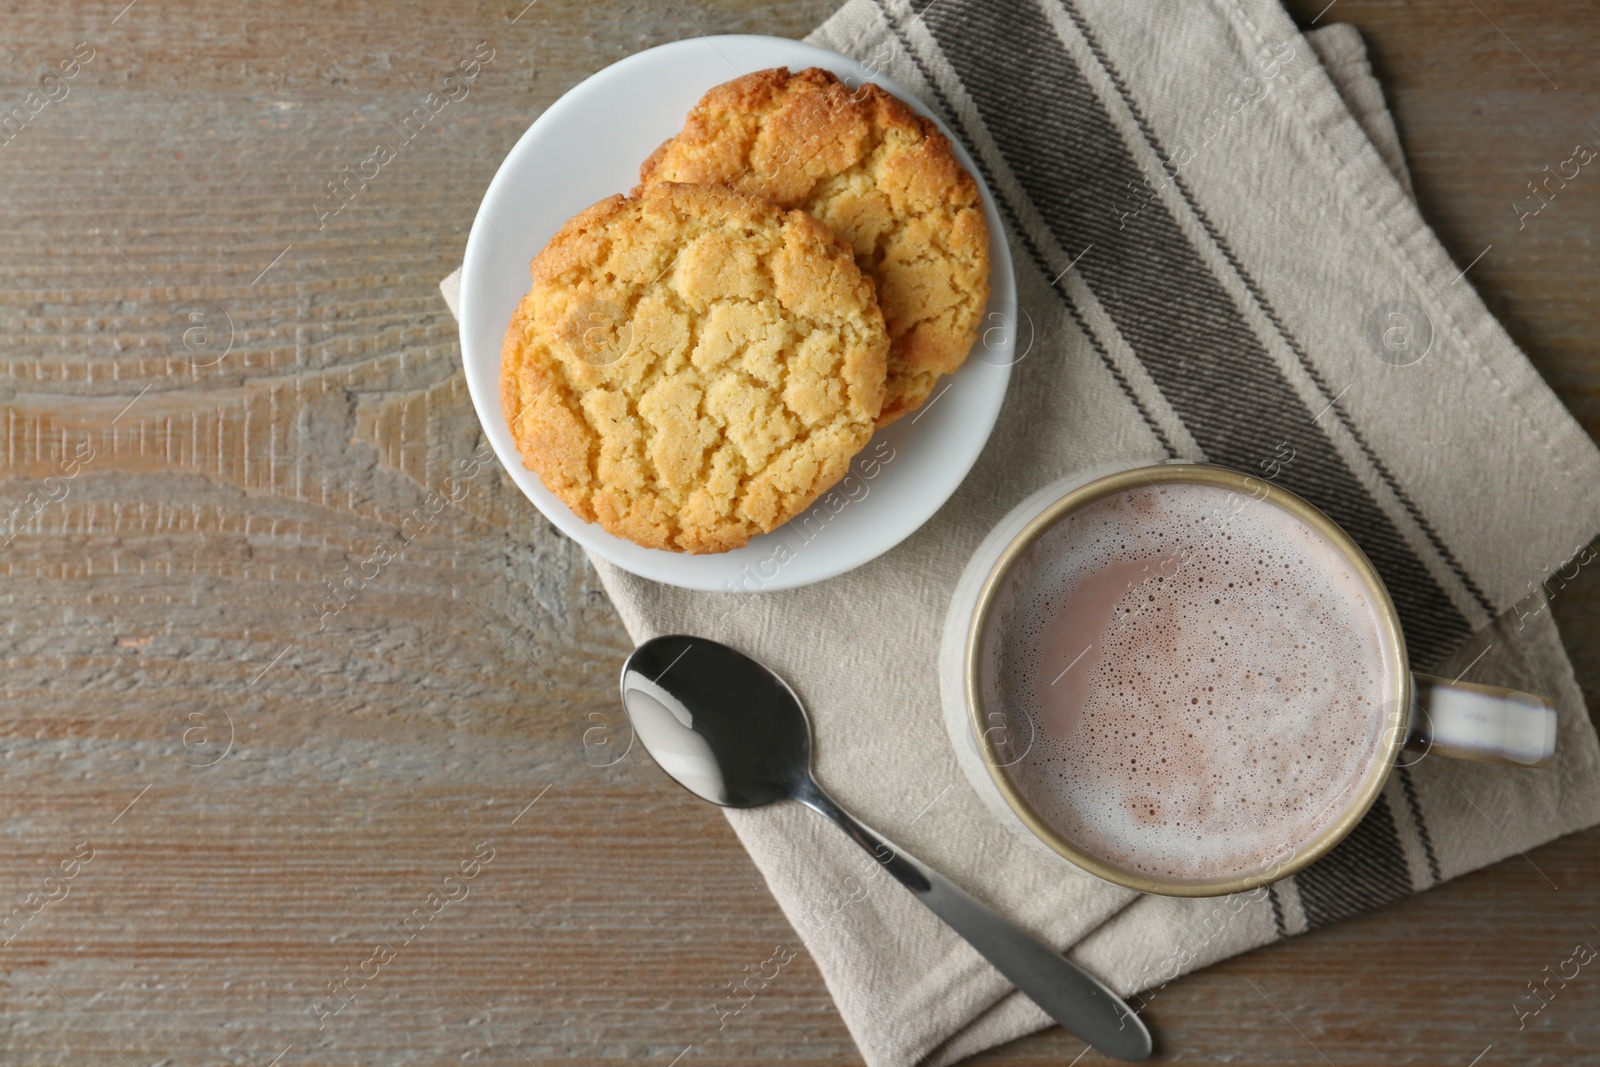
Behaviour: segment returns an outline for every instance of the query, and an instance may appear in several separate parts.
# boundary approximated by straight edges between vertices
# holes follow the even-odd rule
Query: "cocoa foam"
[[[1166,483],[1101,499],[1066,517],[1039,538],[1013,569],[991,681],[1014,731],[1034,739],[1027,755],[1006,770],[1034,810],[1077,846],[1121,868],[1165,879],[1212,881],[1246,876],[1286,860],[1344,812],[1384,743],[1392,672],[1372,596],[1343,555],[1316,531],[1274,505],[1208,485]]]

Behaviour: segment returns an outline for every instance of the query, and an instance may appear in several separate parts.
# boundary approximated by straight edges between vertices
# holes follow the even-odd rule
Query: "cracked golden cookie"
[[[531,264],[532,288],[516,310],[503,345],[500,389],[504,413],[526,466],[580,517],[646,547],[701,553],[731,550],[791,519],[841,478],[870,437],[884,398],[888,340],[871,283],[860,274],[849,249],[813,217],[717,186],[662,184],[633,199],[613,195],[568,221]]]
[[[661,181],[718,183],[815,216],[851,245],[861,271],[873,279],[890,338],[888,385],[880,426],[918,407],[930,395],[939,376],[957,370],[973,346],[989,295],[988,231],[976,182],[957,160],[945,135],[897,98],[869,83],[851,92],[830,72],[815,67],[795,73],[781,67],[749,74],[711,89],[690,113],[683,131],[660,147],[641,167],[642,187]]]

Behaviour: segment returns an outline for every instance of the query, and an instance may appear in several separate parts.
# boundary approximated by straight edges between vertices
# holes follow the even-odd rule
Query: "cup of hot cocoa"
[[[1412,674],[1396,609],[1378,573],[1353,540],[1319,509],[1273,482],[1209,465],[1170,463],[1087,474],[1047,488],[1020,505],[981,544],[956,587],[941,644],[941,682],[946,719],[958,756],[975,787],[1004,817],[1019,819],[1043,845],[1099,877],[1145,892],[1196,897],[1244,891],[1293,874],[1337,845],[1374,802],[1404,751],[1538,767],[1552,758],[1555,711],[1542,697]]]

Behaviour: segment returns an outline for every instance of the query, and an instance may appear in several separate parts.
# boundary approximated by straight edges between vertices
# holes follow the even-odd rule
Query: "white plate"
[[[639,165],[659,144],[679,131],[689,110],[707,90],[740,74],[778,66],[826,68],[847,79],[876,82],[924,115],[934,116],[905,90],[844,56],[796,41],[759,35],[688,39],[635,54],[597,73],[569,91],[537,119],[507,156],[484,196],[468,240],[461,279],[460,332],[469,391],[489,441],[519,487],[551,522],[586,549],[639,576],[700,591],[773,590],[813,583],[853,569],[884,553],[919,528],[954,492],[975,461],[994,426],[1014,363],[1016,304],[1012,264],[992,197],[964,147],[951,136],[960,162],[979,180],[991,239],[991,296],[979,342],[962,370],[943,381],[922,409],[878,433],[856,459],[850,475],[799,518],[733,552],[693,555],[643,548],[581,520],[524,467],[502,414],[498,380],[502,341],[513,311],[530,286],[528,262],[570,217],[611,193],[629,191],[637,184]]]

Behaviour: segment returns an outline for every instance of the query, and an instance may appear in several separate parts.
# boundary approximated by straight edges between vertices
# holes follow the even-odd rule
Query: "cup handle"
[[[1543,697],[1502,688],[1447,680],[1416,673],[1414,677],[1415,705],[1405,748],[1437,753],[1451,758],[1528,767],[1543,767],[1550,763],[1554,753],[1557,718],[1553,705]]]

